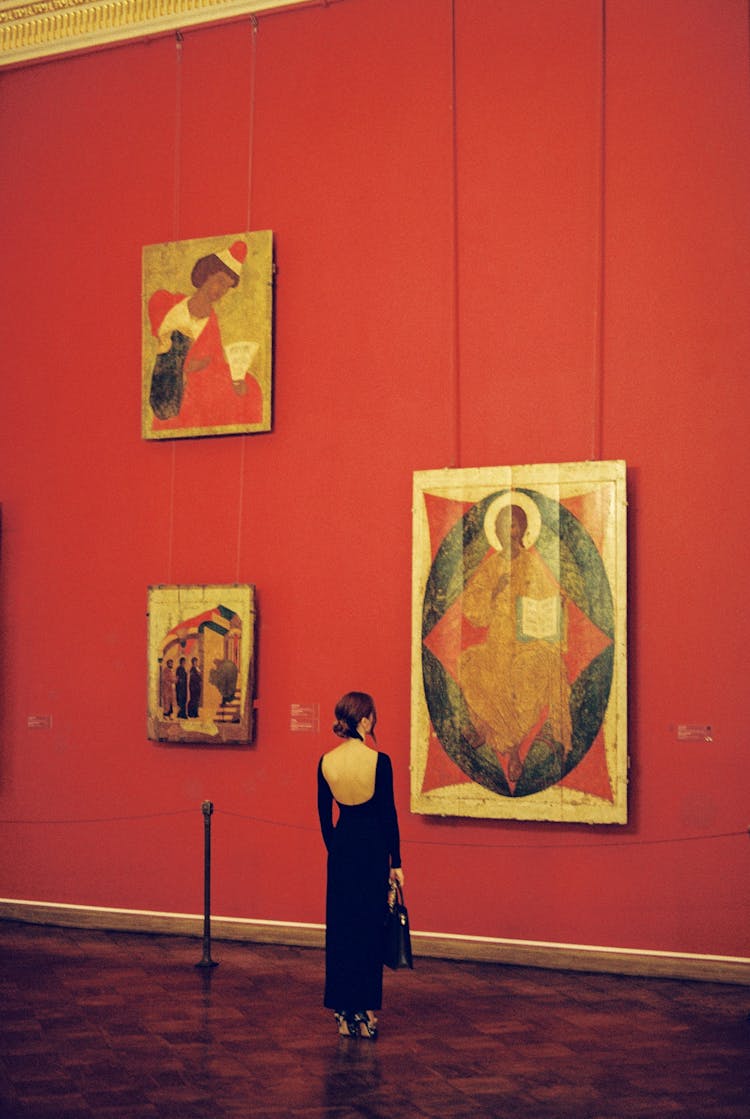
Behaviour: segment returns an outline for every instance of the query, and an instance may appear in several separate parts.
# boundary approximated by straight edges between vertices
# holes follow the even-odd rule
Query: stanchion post
[[[202,811],[204,819],[204,916],[203,957],[195,966],[208,968],[218,966],[218,962],[211,959],[210,903],[211,871],[211,817],[213,813],[214,805],[209,801],[204,801],[202,805]]]

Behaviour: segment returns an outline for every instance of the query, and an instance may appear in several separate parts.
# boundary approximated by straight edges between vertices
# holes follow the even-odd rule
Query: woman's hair
[[[219,272],[223,272],[231,278],[235,288],[239,283],[239,276],[235,273],[220,260],[216,254],[210,254],[199,259],[193,267],[191,275],[191,282],[195,288],[200,288],[210,275]]]
[[[377,717],[373,698],[367,693],[355,691],[346,694],[340,699],[335,708],[336,722],[333,727],[333,732],[340,738],[362,738],[357,729],[362,718],[371,717],[373,721],[372,734],[374,739],[374,730]]]

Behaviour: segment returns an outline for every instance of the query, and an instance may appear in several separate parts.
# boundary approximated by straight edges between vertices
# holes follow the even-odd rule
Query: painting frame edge
[[[257,636],[258,630],[257,587],[248,583],[193,584],[152,584],[147,587],[146,682],[146,736],[151,743],[163,746],[197,746],[212,749],[247,747],[254,745],[256,731]],[[196,708],[195,724],[190,715],[165,718],[161,704],[162,696],[161,674],[164,639],[172,632],[182,629],[186,637],[192,636],[191,623],[209,614],[204,629],[218,635],[231,633],[233,615],[240,620],[240,652],[232,701],[213,702],[208,711]],[[206,670],[206,656],[200,658],[203,699],[206,686],[216,686]],[[178,619],[166,631],[159,619],[159,607],[167,609],[168,620]],[[239,699],[235,705],[234,696],[238,691]]]
[[[141,405],[140,420],[141,438],[146,442],[158,442],[232,435],[264,435],[273,432],[275,385],[276,246],[273,229],[260,229],[156,242],[141,246]],[[148,257],[159,252],[179,258],[181,254],[189,257],[187,246],[201,246],[210,251],[205,255],[222,255],[213,250],[241,240],[253,251],[262,255],[265,270],[258,280],[257,289],[263,292],[262,307],[257,317],[263,323],[263,337],[260,344],[266,356],[259,385],[261,396],[261,415],[259,421],[200,424],[187,424],[162,429],[153,426],[155,418],[149,401],[151,384],[154,341],[149,322],[149,299],[155,292],[147,290]],[[178,278],[171,274],[166,284]],[[250,286],[248,300],[256,287]]]
[[[410,751],[410,808],[416,814],[463,818],[598,824],[626,824],[628,819],[628,775],[627,590],[627,468],[624,459],[552,464],[459,468],[414,471],[412,493],[412,573]],[[606,560],[614,604],[613,678],[602,725],[613,794],[611,803],[581,791],[557,785],[526,798],[504,797],[468,779],[425,791],[422,786],[427,765],[430,720],[425,693],[422,656],[422,612],[431,563],[425,563],[425,555],[432,555],[425,496],[453,494],[458,501],[477,502],[492,488],[511,488],[520,485],[565,486],[611,483],[614,489],[614,535]]]

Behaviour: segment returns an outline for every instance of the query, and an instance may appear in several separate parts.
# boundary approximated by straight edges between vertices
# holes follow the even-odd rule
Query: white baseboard
[[[750,985],[750,958],[694,954],[452,935],[411,930],[414,957],[436,958],[659,978],[673,978]],[[205,933],[204,918],[198,915],[108,908],[7,899],[0,899],[0,920],[16,920],[28,923],[89,929],[203,937]],[[324,944],[324,925],[211,916],[210,935],[212,940],[232,940],[304,947],[322,948]]]

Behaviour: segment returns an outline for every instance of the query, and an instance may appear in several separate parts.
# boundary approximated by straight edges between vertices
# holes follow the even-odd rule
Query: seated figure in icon
[[[463,649],[459,659],[460,684],[472,721],[474,742],[491,745],[512,782],[517,782],[523,771],[523,757],[534,739],[564,759],[571,751],[570,689],[564,661],[566,629],[565,603],[559,586],[535,547],[541,522],[536,504],[526,495],[507,492],[490,505],[485,520],[485,532],[493,550],[465,585],[462,598],[462,612],[473,625],[485,628],[484,639]]]

